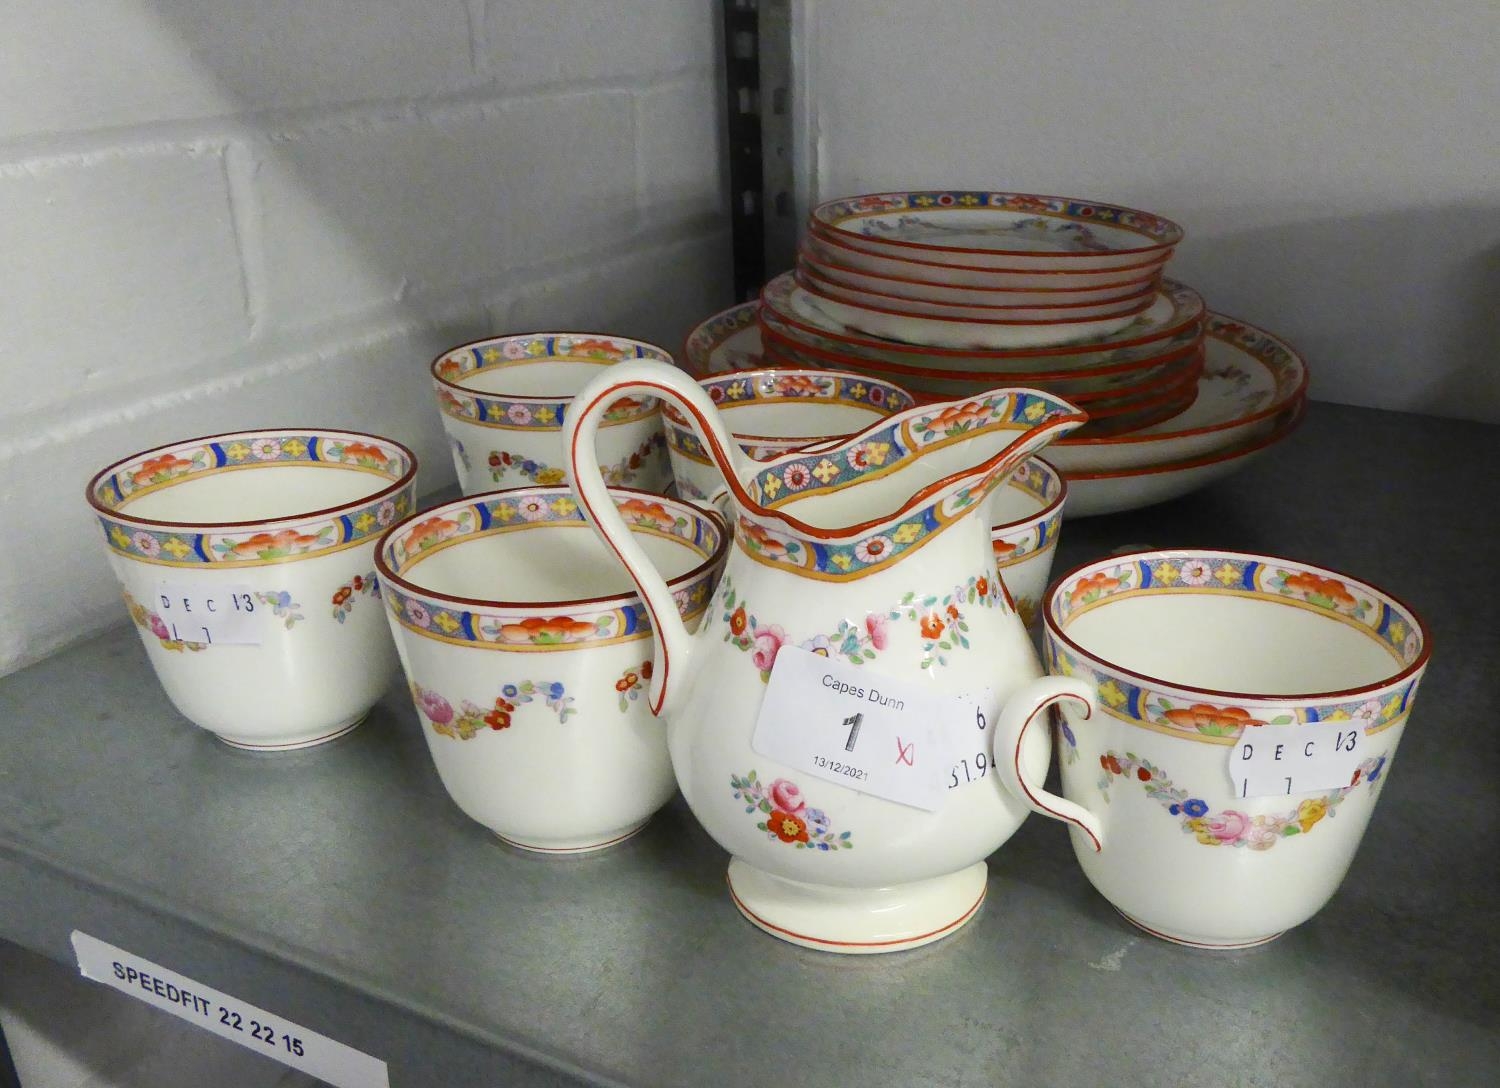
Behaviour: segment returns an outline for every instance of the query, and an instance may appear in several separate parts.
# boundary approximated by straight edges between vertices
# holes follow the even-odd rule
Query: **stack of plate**
[[[720,313],[693,330],[685,356],[689,367],[704,374],[754,366],[819,367],[866,373],[894,383],[927,400],[963,398],[1001,386],[1031,386],[1070,400],[1091,415],[1089,424],[1045,452],[1069,480],[1071,517],[1129,509],[1175,497],[1232,471],[1296,427],[1305,397],[1307,370],[1297,353],[1269,333],[1208,312],[1196,291],[1161,275],[1182,230],[1162,217],[1112,205],[1011,193],[913,192],[874,195],[832,202],[814,209],[795,270],[769,282],[759,301]]]

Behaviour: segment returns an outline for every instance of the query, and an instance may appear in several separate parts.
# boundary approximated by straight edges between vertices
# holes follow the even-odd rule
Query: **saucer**
[[[960,265],[1029,270],[1114,269],[1168,256],[1184,234],[1177,224],[1148,212],[1097,202],[1033,194],[973,191],[916,191],[872,194],[827,202],[813,209],[809,221],[812,231],[870,252],[897,258],[908,257]]]
[[[1061,316],[1057,309],[1033,309],[1025,312],[1034,316],[1012,319],[972,319],[916,313],[867,302],[857,303],[833,297],[799,271],[795,276],[802,300],[826,318],[842,326],[880,337],[915,345],[965,349],[1002,350],[1056,347],[1112,335],[1127,326],[1154,304],[1149,292],[1124,312],[1086,318]]]
[[[1122,512],[1143,508],[1183,496],[1233,474],[1294,431],[1301,422],[1306,410],[1306,397],[1300,396],[1281,414],[1272,432],[1228,448],[1195,458],[1150,467],[1096,472],[1064,472],[1069,496],[1066,517],[1075,518]],[[1047,450],[1050,455],[1057,447]]]
[[[1201,295],[1177,281],[1165,280],[1151,305],[1113,333],[1065,345],[1027,349],[959,349],[906,343],[857,331],[817,309],[806,291],[799,287],[792,273],[785,273],[770,280],[762,290],[763,320],[792,338],[817,346],[820,341],[833,341],[835,346],[853,348],[848,354],[870,356],[890,362],[964,372],[1085,368],[1143,360],[1196,341],[1205,307]]]
[[[1306,364],[1294,349],[1267,331],[1219,314],[1209,313],[1205,328],[1206,359],[1195,400],[1185,411],[1170,419],[1128,434],[1104,438],[1066,438],[1048,448],[1047,455],[1061,470],[1072,473],[1092,473],[1150,467],[1196,459],[1253,440],[1274,428],[1278,415],[1304,395],[1309,381]]]

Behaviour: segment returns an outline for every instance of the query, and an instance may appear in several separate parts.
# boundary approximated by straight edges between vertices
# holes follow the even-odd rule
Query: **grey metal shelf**
[[[1500,455],[1500,428],[1317,403],[1300,432],[1236,477],[1172,505],[1065,525],[1057,570],[1125,545],[1223,545],[1307,558],[1366,577],[1406,598],[1434,627],[1434,659],[1366,840],[1341,891],[1317,918],[1266,948],[1231,955],[1194,952],[1137,935],[1084,882],[1061,826],[1034,818],[990,860],[990,894],[979,918],[955,937],[910,953],[848,960],[770,940],[738,917],[724,891],[725,856],[675,800],[638,839],[596,857],[559,861],[512,852],[462,815],[441,790],[408,699],[398,686],[353,735],[309,752],[258,756],[229,749],[177,717],[156,685],[133,631],[125,626],[0,681],[0,936],[70,964],[69,931],[80,929],[390,1062],[392,1085],[1011,1084],[1487,1084],[1500,1060],[1500,796],[1493,725],[1500,687],[1493,464]]]

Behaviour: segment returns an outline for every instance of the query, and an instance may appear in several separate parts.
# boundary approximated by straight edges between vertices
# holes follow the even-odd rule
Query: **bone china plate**
[[[969,191],[923,191],[873,194],[824,203],[813,210],[810,220],[813,231],[878,254],[981,267],[1071,270],[1125,268],[1170,251],[1184,236],[1179,225],[1148,212],[1090,201],[1031,194]]]
[[[1309,375],[1304,361],[1288,344],[1268,332],[1220,314],[1209,313],[1206,325],[1206,358],[1196,398],[1186,410],[1171,419],[1128,434],[1092,439],[1065,438],[1049,447],[1047,457],[1063,471],[1077,473],[1102,472],[1148,467],[1195,459],[1254,439],[1273,429],[1278,415],[1305,393]]]

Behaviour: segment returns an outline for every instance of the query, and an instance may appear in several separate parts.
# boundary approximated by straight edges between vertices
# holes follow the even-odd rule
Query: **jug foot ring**
[[[775,937],[804,947],[845,954],[869,954],[913,949],[949,936],[975,916],[986,895],[988,870],[982,861],[955,873],[917,882],[878,888],[842,888],[805,884],[774,876],[734,858],[729,866],[728,881],[732,901],[749,922]]]
[[[366,709],[351,720],[336,726],[331,730],[306,739],[301,739],[283,743],[269,744],[232,739],[224,735],[216,734],[217,739],[230,747],[244,751],[261,752],[276,752],[300,750],[313,747],[333,741],[349,733],[363,723],[371,711]]]
[[[495,832],[497,838],[507,845],[531,853],[559,856],[583,854],[601,850],[623,843],[643,830],[649,822],[649,818],[625,828],[601,834],[582,837],[577,839],[521,840]]]
[[[1210,938],[1167,932],[1149,925],[1134,917],[1115,906],[1116,912],[1133,926],[1154,937],[1183,946],[1208,950],[1231,951],[1259,947],[1275,940],[1284,934],[1284,930],[1265,935],[1242,940],[1217,940]]]

